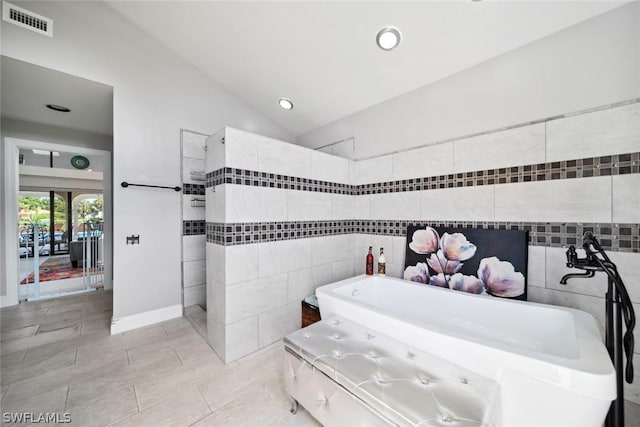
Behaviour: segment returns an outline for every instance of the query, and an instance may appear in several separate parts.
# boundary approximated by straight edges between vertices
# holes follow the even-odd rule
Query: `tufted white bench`
[[[332,318],[318,322],[288,335],[284,340],[285,365],[284,372],[286,389],[294,403],[293,414],[299,403],[325,426],[407,426],[492,427],[498,425],[500,396],[498,384],[442,359],[415,349],[390,337],[384,336],[359,324],[339,318]]]

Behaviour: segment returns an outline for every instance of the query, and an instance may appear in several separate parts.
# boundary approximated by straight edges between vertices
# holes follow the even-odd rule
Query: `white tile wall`
[[[225,351],[224,362],[228,363],[259,349],[258,315],[255,315],[227,325],[225,329]]]
[[[313,294],[317,286],[314,282],[311,267],[288,272],[288,277],[287,281],[288,285],[288,302],[298,302],[308,295]]]
[[[215,187],[205,188],[205,218],[207,222],[225,222],[226,210],[225,202],[226,192],[231,185],[225,184],[223,185],[219,185]]]
[[[201,285],[206,283],[205,264],[206,264],[204,259],[199,260],[187,261],[183,261],[183,284],[184,288],[193,287],[191,286]]]
[[[395,219],[504,221],[639,222],[640,176],[627,175],[460,188],[363,196],[349,196],[225,185],[220,200],[207,194],[207,204],[218,206],[226,222],[343,219]],[[635,151],[640,130],[638,123],[640,107],[635,105],[533,125],[361,161],[355,162],[228,128],[225,135],[228,142],[222,149],[228,166],[355,184],[361,184],[568,159]],[[219,293],[228,300],[217,303],[225,313],[227,325],[215,332],[225,343],[227,362],[278,339],[299,324],[300,300],[318,286],[364,272],[365,258],[369,244],[373,246],[376,261],[380,245],[385,248],[388,276],[401,277],[404,270],[405,238],[373,235],[343,235],[222,248],[223,270],[207,273],[210,280],[228,284]],[[530,246],[529,251],[528,279],[530,300],[575,307],[592,313],[603,321],[602,280],[571,280],[567,286],[559,285],[559,277],[566,273],[564,249]],[[640,254],[613,253],[612,257],[618,264],[627,284],[640,282]],[[630,291],[634,302],[640,302],[640,288],[631,284]],[[219,213],[206,218],[221,218]]]
[[[628,175],[620,175],[612,177],[612,209],[613,223],[640,223],[640,174],[630,174]],[[638,149],[640,149],[640,139],[638,142]]]
[[[231,323],[250,316],[255,315],[287,303],[287,295],[288,289],[287,274],[285,273],[269,277],[226,286],[226,322]]]
[[[343,280],[355,276],[354,260],[351,258],[338,261],[331,263],[332,278],[332,282]]]
[[[495,185],[495,219],[499,221],[531,221],[610,222],[612,209],[611,200],[611,177],[598,177],[561,180]]]
[[[393,158],[391,154],[383,156],[355,162],[354,173],[355,171],[354,181],[351,183],[356,185],[388,181],[393,180]]]
[[[363,272],[366,264],[366,256],[368,252],[368,247],[371,246],[373,247],[372,251],[374,256],[374,269],[377,269],[377,262],[380,252],[380,248],[384,248],[384,252],[388,263],[394,262],[395,258],[395,249],[393,243],[395,238],[391,236],[387,236],[368,234],[357,234],[355,237],[355,245],[353,254],[356,261],[356,267],[358,271],[362,270]]]
[[[205,207],[197,207],[191,206],[191,200],[195,198],[196,199],[202,199],[206,200],[205,196],[188,195],[184,194],[182,195],[183,209],[183,213],[182,220],[204,220],[206,215]]]
[[[609,252],[609,256],[616,265],[629,293],[630,298],[635,303],[640,304],[640,253]],[[636,351],[640,353],[640,347],[638,347]]]
[[[199,305],[202,307],[206,307],[206,285],[203,284],[201,285],[184,288],[183,293],[183,301],[184,307],[189,307],[195,305]]]
[[[354,197],[355,199],[355,215],[354,219],[370,219],[370,208],[369,199],[370,199],[369,195],[359,195]]]
[[[397,264],[404,265],[405,261],[406,245],[406,241],[407,241],[406,237],[392,237],[391,239],[392,241],[391,262]]]
[[[607,288],[607,283],[606,276],[599,274],[592,278],[588,279],[570,279],[565,286],[559,283],[563,275],[570,273],[577,273],[582,271],[566,267],[566,249],[562,248],[546,248],[546,278],[545,280],[546,288],[562,291],[599,297],[603,297]],[[583,252],[580,256],[584,256]]]
[[[207,335],[208,341],[212,346],[216,352],[221,358],[225,358],[225,287],[223,283],[212,279],[208,268],[207,273],[208,277],[207,281],[206,290],[207,322]],[[207,260],[207,267],[209,267],[209,260]],[[207,246],[213,245],[210,242]]]
[[[395,278],[402,278],[403,276],[404,268],[404,264],[391,263],[387,263],[386,266],[386,276],[392,277]]]
[[[421,217],[421,194],[417,191],[411,192],[389,193],[374,194],[369,195],[369,219],[417,219]]]
[[[226,258],[225,260],[226,247],[212,243],[206,242],[206,262],[207,282],[215,281],[224,284],[226,275],[225,266]]]
[[[191,158],[183,157],[183,183],[197,184],[204,185],[205,181],[194,180],[190,172],[199,172],[206,173],[205,168],[205,159],[195,159]]]
[[[292,144],[261,136],[258,136],[258,170],[262,172],[267,172],[299,177],[312,178],[312,151],[308,149]]]
[[[510,129],[499,132],[467,138],[453,142],[455,165],[455,172],[463,172],[498,168],[502,167],[541,163],[545,163],[545,123],[540,123],[532,125]]]
[[[341,183],[349,183],[349,167],[351,160],[346,159],[317,151],[312,151],[312,163],[311,170],[313,179]]]
[[[354,139],[349,139],[333,145],[333,150],[330,154],[347,159],[354,160],[355,148]]]
[[[330,263],[326,264],[316,265],[311,268],[311,272],[313,280],[314,286],[319,286],[331,283],[332,279],[331,264]]]
[[[393,262],[394,256],[394,250],[393,243],[394,237],[368,234],[357,234],[355,237],[355,242],[353,254],[354,275],[364,274],[366,269],[366,258],[369,246],[372,246],[372,252],[374,256],[374,273],[377,273],[378,263],[378,259],[381,247],[384,248],[385,256],[387,260],[387,271]]]
[[[337,220],[352,219],[356,216],[355,215],[356,197],[349,195],[335,194],[331,194],[331,219]]]
[[[361,254],[357,254],[354,258],[354,274],[357,275],[365,274],[366,272],[366,267],[364,259],[359,255]],[[374,269],[376,265],[374,261]]]
[[[225,216],[225,222],[249,222],[272,221],[286,221],[288,218],[287,201],[290,191],[288,190],[273,188],[267,188],[239,185],[225,185],[225,200],[224,204]],[[215,190],[218,191],[219,185]]]
[[[546,279],[546,250],[547,248],[539,246],[528,246],[527,286],[545,287]],[[567,250],[562,248],[563,256],[566,263],[566,258],[563,253]]]
[[[286,193],[288,208],[288,221],[316,220],[328,220],[332,219],[332,205],[333,195],[329,193],[325,193],[293,190],[280,190]]]
[[[224,282],[229,285],[259,278],[258,258],[258,248],[259,244],[249,244],[247,245],[236,245],[223,247],[224,253],[225,271]]]
[[[310,262],[308,266],[320,265],[332,262],[340,261],[352,257],[352,254],[354,242],[354,235],[334,235],[302,240],[310,243],[309,248],[311,251]]]
[[[215,315],[216,339],[224,345],[227,362],[280,338],[286,333],[300,325],[300,300],[313,291],[317,286],[331,282],[335,278],[353,275],[353,236],[334,236],[224,247],[210,244],[223,250],[207,252],[207,268],[215,268],[209,257],[216,256],[222,258],[222,267],[208,274],[208,281],[224,283],[224,290],[215,290],[223,316]],[[224,184],[216,187],[216,192],[206,191],[208,222],[251,222],[350,219],[355,215],[355,199],[349,196]],[[221,149],[226,160],[224,166],[262,171],[343,183],[349,183],[353,161],[348,160],[226,127],[224,135],[226,140]],[[320,249],[314,246],[320,238],[324,243]],[[208,164],[207,171],[216,170]],[[246,339],[246,345],[240,345]]]
[[[496,218],[494,210],[497,205],[494,199],[494,186],[479,186],[477,187],[466,187],[431,190],[426,190],[419,192],[421,195],[421,219],[426,220],[459,220],[492,221]]]
[[[300,300],[260,313],[258,317],[259,321],[259,347],[263,347],[272,343],[278,340],[301,327],[301,302]]]
[[[392,179],[395,180],[450,174],[454,171],[453,165],[454,155],[452,144],[439,144],[415,149],[398,153],[392,154]]]
[[[276,274],[285,273],[303,268],[312,266],[312,243],[323,238],[313,238],[260,243],[258,244],[259,250],[259,277],[263,278],[272,276]]]
[[[182,156],[185,157],[199,159],[205,159],[205,148],[206,144],[207,136],[195,132],[183,131],[182,134]]]
[[[552,161],[626,153],[638,151],[638,142],[640,138],[640,103],[628,105],[551,121],[547,123],[547,161]]]
[[[600,297],[604,297],[607,287],[607,280],[604,274],[596,274],[595,277],[587,279],[571,279],[565,286],[559,283],[560,278],[565,274],[579,272],[579,270],[566,268],[566,249],[562,248],[546,248],[546,287],[551,289]],[[631,299],[634,303],[640,303],[640,254],[636,253],[615,252],[611,251],[607,253],[611,259],[617,266],[620,274],[625,284]],[[583,256],[582,252],[579,256]]]
[[[220,323],[215,321],[211,314],[207,312],[207,316],[206,320],[207,324],[207,340],[221,360],[225,361],[225,332],[226,328],[224,323]]]
[[[225,162],[224,166],[228,167],[252,170],[258,170],[258,135],[248,132],[229,127],[225,127],[225,141],[224,145],[225,155]],[[216,170],[208,167],[209,171]]]
[[[205,266],[205,236],[182,236],[182,281],[183,305],[187,307],[196,304],[205,306],[206,302],[204,285],[206,281]],[[192,179],[190,172],[194,171],[205,172],[205,151],[207,136],[192,132],[182,131],[182,183],[204,184],[204,182]],[[193,207],[190,202],[193,197],[204,198],[204,196],[188,195],[182,194],[182,220],[204,220],[206,213],[204,207]]]
[[[289,272],[288,275],[288,298],[289,302],[299,301],[303,300],[306,296],[313,294],[316,288],[333,282],[332,268],[333,262],[312,267]]]
[[[316,149],[317,151],[348,159],[353,160],[355,152],[354,138],[349,139],[326,146],[325,147]]]
[[[206,255],[206,235],[191,235],[182,237],[183,247],[183,261],[204,260]]]
[[[206,142],[205,165],[205,172],[211,172],[223,168],[225,165],[226,149],[226,145],[221,143],[221,139],[225,137],[225,129],[223,129],[208,138]]]

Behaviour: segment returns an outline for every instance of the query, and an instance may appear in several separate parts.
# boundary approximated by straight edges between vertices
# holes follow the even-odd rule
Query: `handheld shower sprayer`
[[[592,232],[584,232],[582,247],[585,253],[585,257],[579,257],[574,246],[570,246],[566,253],[567,267],[583,270],[583,273],[571,273],[564,275],[559,282],[566,286],[568,279],[576,278],[587,278],[594,277],[596,272],[604,272],[608,278],[608,287],[605,300],[606,320],[606,346],[616,370],[617,398],[613,402],[607,418],[606,427],[622,427],[624,423],[623,388],[623,348],[626,357],[625,378],[628,383],[632,383],[634,374],[632,361],[634,348],[633,330],[635,326],[635,313],[629,295],[616,266],[607,255]],[[623,337],[622,330],[622,318],[626,330]]]

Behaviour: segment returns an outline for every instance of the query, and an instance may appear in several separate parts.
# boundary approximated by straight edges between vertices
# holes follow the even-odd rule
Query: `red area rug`
[[[69,256],[63,256],[54,258],[50,258],[40,265],[39,272],[39,278],[40,282],[66,279],[71,278],[82,277],[83,269],[81,265],[77,268],[72,267]],[[34,274],[32,271],[28,277],[20,282],[21,285],[34,282]]]

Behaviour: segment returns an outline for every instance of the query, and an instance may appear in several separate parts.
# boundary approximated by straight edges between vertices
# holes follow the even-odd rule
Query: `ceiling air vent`
[[[2,9],[3,20],[44,35],[52,37],[53,33],[53,20],[50,19],[4,1]]]

